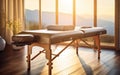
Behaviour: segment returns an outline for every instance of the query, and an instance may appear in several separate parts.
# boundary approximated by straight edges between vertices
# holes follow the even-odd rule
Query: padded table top
[[[45,29],[37,30],[28,30],[21,32],[23,33],[27,33],[37,35],[41,38],[39,39],[43,39],[41,41],[45,40],[45,41],[53,43],[58,43],[59,42],[71,40],[76,39],[82,38],[89,37],[97,35],[106,34],[106,29],[105,29],[102,27],[93,27],[91,28],[83,28],[79,30],[75,30],[61,31],[49,30]]]

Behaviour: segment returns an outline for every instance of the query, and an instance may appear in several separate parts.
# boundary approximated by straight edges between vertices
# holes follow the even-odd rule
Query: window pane
[[[76,0],[76,25],[79,26],[94,26],[93,23],[93,17],[94,11],[93,13],[94,10],[93,8],[94,6],[93,2],[94,3],[93,1],[95,0]]]
[[[25,2],[24,1],[25,5],[24,4],[25,8],[25,23],[26,27],[24,27],[28,30],[38,29],[39,27],[39,0],[24,0]]]
[[[93,21],[94,23],[94,14],[93,16],[94,12],[94,3],[93,5],[94,1],[95,0],[76,0],[76,29],[78,30],[82,27],[93,27],[94,26]],[[90,44],[93,44],[93,38],[89,38],[91,37],[87,38],[82,39],[86,41]],[[83,45],[81,44],[86,45],[82,42],[80,42],[80,45]]]
[[[55,8],[55,2],[57,1],[53,0],[41,0],[41,5],[42,19],[42,27],[45,28],[46,28],[46,26],[55,24],[56,19]]]
[[[59,7],[58,5],[59,9],[58,7],[59,12],[58,16],[59,14],[59,19],[58,20],[60,25],[72,25],[73,23],[73,18],[72,14],[73,10],[72,11],[73,7],[73,0],[59,0],[58,3]]]
[[[114,30],[115,32],[114,27],[115,27],[114,23],[115,25],[114,18],[115,14],[114,16],[115,11],[114,13],[115,10],[114,7],[115,0],[96,0],[98,1],[97,3],[98,7],[97,5],[98,19],[98,21],[97,19],[98,23],[97,25],[103,27],[107,29],[107,35],[102,36],[101,39],[101,40],[103,43],[104,44],[108,46],[111,45],[109,46],[114,46]]]

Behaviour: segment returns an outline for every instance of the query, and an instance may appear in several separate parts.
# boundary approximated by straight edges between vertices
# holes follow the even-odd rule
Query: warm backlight
[[[58,7],[59,11],[59,12],[70,13],[72,13],[73,7],[73,0],[59,0],[58,5],[59,3],[59,9]]]

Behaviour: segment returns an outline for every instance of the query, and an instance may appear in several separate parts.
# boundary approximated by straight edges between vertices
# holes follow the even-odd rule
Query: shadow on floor
[[[84,60],[78,55],[80,61],[84,70],[85,70],[86,74],[87,75],[93,75],[93,72],[90,66],[86,64]]]

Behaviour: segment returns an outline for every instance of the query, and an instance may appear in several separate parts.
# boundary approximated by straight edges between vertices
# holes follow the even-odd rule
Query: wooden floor
[[[79,48],[79,56],[77,56],[73,47],[71,46],[58,57],[53,61],[53,75],[120,75],[120,52],[116,52],[112,50],[102,50],[101,54],[101,58],[99,61],[97,58],[97,52],[94,52],[92,49],[88,48],[82,48],[84,47]],[[1,52],[0,53],[0,75],[46,75],[47,73],[47,64],[46,66],[47,60],[45,58],[45,54],[42,54],[34,60],[32,62],[31,68],[32,68],[30,72],[27,72],[26,54],[26,48],[19,50],[13,50],[11,46],[7,46],[5,50]],[[33,55],[34,55],[41,49],[38,47],[34,47],[33,50]],[[61,46],[56,47],[58,48],[53,52],[56,53],[61,50],[64,46],[59,45]]]

